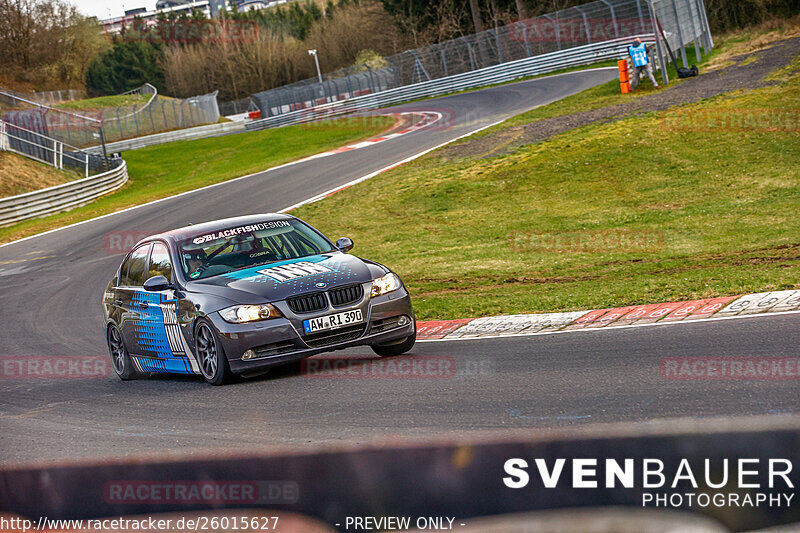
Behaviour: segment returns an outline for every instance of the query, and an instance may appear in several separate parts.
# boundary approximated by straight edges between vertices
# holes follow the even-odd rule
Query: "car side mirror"
[[[345,237],[337,240],[336,243],[336,247],[342,252],[348,252],[354,247],[353,241],[349,238]]]
[[[144,282],[143,288],[147,291],[155,292],[169,289],[173,287],[169,280],[164,276],[160,275],[156,275],[151,277]]]

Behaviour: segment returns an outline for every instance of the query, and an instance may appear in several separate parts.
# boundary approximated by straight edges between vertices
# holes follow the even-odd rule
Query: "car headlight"
[[[230,307],[220,311],[222,318],[228,322],[235,323],[243,323],[281,317],[282,315],[279,310],[270,304],[264,304],[260,305],[238,305]]]
[[[382,277],[372,281],[371,297],[379,296],[399,289],[402,285],[399,277],[393,273],[389,273]]]

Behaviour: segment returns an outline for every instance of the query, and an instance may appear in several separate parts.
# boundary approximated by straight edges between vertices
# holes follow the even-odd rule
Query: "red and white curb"
[[[322,158],[367,147],[399,137],[422,129],[432,125],[442,119],[443,115],[439,112],[420,111],[418,112],[406,112],[396,113],[380,116],[397,116],[420,117],[420,119],[409,127],[399,131],[369,139],[355,144],[344,146],[325,152],[320,153],[298,160],[298,163]]]
[[[417,326],[417,340],[452,340],[487,337],[542,334],[605,328],[630,327],[710,319],[717,319],[750,316],[766,313],[800,312],[800,289],[779,291],[696,300],[560,313],[509,315],[468,319],[433,321],[418,321]]]

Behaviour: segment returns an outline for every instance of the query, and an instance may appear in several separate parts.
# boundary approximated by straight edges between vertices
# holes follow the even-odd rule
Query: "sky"
[[[132,9],[141,7],[145,7],[151,10],[155,8],[155,0],[68,0],[80,10],[84,14],[97,17],[101,20],[105,18],[122,16],[125,9]]]

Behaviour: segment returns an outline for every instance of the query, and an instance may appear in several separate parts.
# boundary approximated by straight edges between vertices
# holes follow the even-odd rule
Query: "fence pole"
[[[656,46],[662,73],[662,81],[665,86],[669,84],[669,78],[667,70],[667,65],[665,61],[663,51],[661,45],[661,33],[658,28],[659,24],[655,14],[655,10],[653,4],[653,0],[646,0],[649,10],[652,23]]]
[[[587,40],[588,44],[592,44],[591,36],[590,34],[590,30],[587,17],[584,11],[579,8],[579,6],[574,6],[574,10],[575,8],[581,15],[583,20],[586,33],[587,37]]]
[[[526,25],[525,23],[521,23],[522,25],[522,29],[524,42],[526,50],[526,52],[527,58],[531,56],[530,44],[528,40],[527,29]]]
[[[476,66],[473,52],[471,44],[468,40],[465,40],[468,49],[468,53],[470,60],[471,70],[476,70]],[[466,39],[463,36],[462,39]]]
[[[675,0],[671,0],[671,3],[676,24],[676,28],[678,35],[682,60],[684,68],[688,68],[688,62],[684,44],[680,21]]]
[[[641,27],[640,29],[640,33],[646,33],[646,27],[641,6],[641,0],[636,0],[636,4],[639,18]]]
[[[615,37],[618,38],[620,37],[619,32],[614,6],[607,0],[599,0],[609,8],[613,24],[615,31]]]
[[[698,0],[701,7],[701,11],[703,19],[705,23],[706,30],[708,39],[709,47],[710,50],[713,50],[714,47],[713,36],[711,32],[710,27],[707,16],[706,8],[704,0]]]
[[[444,49],[441,44],[438,44],[437,46],[439,50],[442,61],[443,68],[445,77],[448,77],[449,75],[448,67],[447,63],[446,56]]]
[[[502,44],[500,40],[499,33],[496,29],[489,31],[492,31],[495,38],[495,42],[497,47],[498,64],[502,64],[504,61],[502,49]]]
[[[701,44],[699,38],[698,39],[699,34],[694,13],[692,9],[692,0],[684,0],[687,4],[687,8],[688,6],[690,16],[693,34],[693,44],[695,51],[696,59],[699,64],[702,58],[701,59],[700,48]]]
[[[561,47],[560,34],[560,30],[557,18],[553,19],[550,15],[542,15],[546,18],[552,22],[554,26],[554,30],[556,38],[557,47],[559,51],[563,48]]]
[[[103,166],[104,170],[109,170],[108,157],[106,145],[106,140],[104,132],[104,123],[105,122],[101,121],[100,126],[100,134],[102,147],[103,157]],[[88,154],[87,156],[87,166],[88,164]]]
[[[710,51],[710,48],[707,31],[702,12],[702,7],[698,0],[694,0],[695,9],[697,10],[698,18],[698,22],[700,26],[701,30],[701,36],[703,44],[703,53],[707,55]]]

